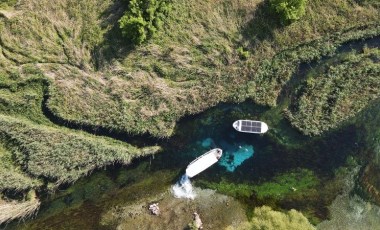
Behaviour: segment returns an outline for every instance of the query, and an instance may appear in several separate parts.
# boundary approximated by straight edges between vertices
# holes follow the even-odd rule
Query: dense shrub
[[[305,8],[307,0],[270,0],[270,5],[273,11],[275,11],[280,16],[282,23],[287,24],[299,19],[305,14]]]
[[[129,6],[123,17],[119,20],[120,28],[122,31],[123,36],[130,40],[135,44],[140,44],[148,39],[154,35],[157,30],[161,28],[163,23],[163,19],[167,16],[170,10],[169,0],[132,0],[129,2]]]

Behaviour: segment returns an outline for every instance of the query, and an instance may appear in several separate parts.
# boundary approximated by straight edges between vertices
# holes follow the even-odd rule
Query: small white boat
[[[216,148],[209,151],[198,157],[189,164],[186,169],[186,175],[190,178],[198,174],[208,168],[219,160],[222,155],[222,149],[218,148]]]
[[[268,131],[268,125],[265,123],[260,121],[246,120],[238,120],[233,123],[233,127],[238,131],[240,132],[251,133],[256,133],[260,134],[264,133]]]

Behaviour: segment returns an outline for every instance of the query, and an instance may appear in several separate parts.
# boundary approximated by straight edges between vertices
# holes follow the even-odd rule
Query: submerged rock
[[[194,212],[193,215],[193,221],[189,226],[190,229],[203,229],[203,224],[201,218],[200,218],[198,213],[196,212]]]

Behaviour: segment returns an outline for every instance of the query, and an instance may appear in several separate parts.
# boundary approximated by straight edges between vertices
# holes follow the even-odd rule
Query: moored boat
[[[198,157],[189,164],[186,169],[186,175],[190,178],[198,174],[208,168],[219,160],[222,155],[222,149],[218,148],[216,148],[209,151]]]
[[[240,132],[251,133],[256,133],[260,134],[264,133],[268,131],[268,126],[265,122],[249,120],[238,120],[233,123],[233,127],[238,131]]]

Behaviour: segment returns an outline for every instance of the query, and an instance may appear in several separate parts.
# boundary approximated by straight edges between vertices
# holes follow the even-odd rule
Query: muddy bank
[[[101,219],[101,225],[116,229],[145,229],[149,230],[186,229],[188,225],[193,219],[193,213],[197,212],[202,220],[204,229],[223,229],[228,226],[237,226],[238,224],[247,220],[244,208],[239,202],[232,198],[224,195],[219,194],[212,190],[196,188],[195,191],[197,195],[194,200],[188,199],[179,199],[174,197],[169,190],[150,198],[142,200],[126,206],[118,206],[113,208],[104,214]],[[150,203],[158,203],[161,213],[157,216],[152,215],[148,208]]]

